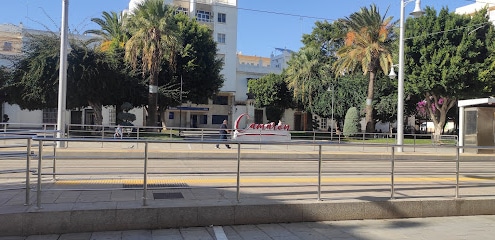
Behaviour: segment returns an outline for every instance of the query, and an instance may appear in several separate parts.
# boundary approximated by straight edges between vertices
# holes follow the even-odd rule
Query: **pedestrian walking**
[[[227,139],[227,134],[231,131],[228,128],[227,123],[229,122],[226,120],[225,119],[220,127],[220,132],[219,130],[220,136],[220,140],[226,141]],[[232,148],[227,144],[224,145],[229,149]],[[219,144],[216,144],[216,148],[219,149]]]
[[[118,138],[122,139],[123,135],[122,129],[121,125],[118,125],[116,129],[115,128],[114,138]]]

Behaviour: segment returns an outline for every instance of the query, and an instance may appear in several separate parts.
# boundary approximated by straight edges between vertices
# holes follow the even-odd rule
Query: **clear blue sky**
[[[302,34],[311,33],[315,21],[321,21],[326,20],[331,21],[348,16],[362,7],[367,7],[373,3],[377,4],[382,15],[389,8],[387,16],[393,16],[395,20],[399,19],[401,0],[286,0],[238,0],[238,51],[247,55],[268,56],[278,48],[286,48],[296,51],[302,46],[301,41]],[[0,9],[0,24],[8,23],[17,24],[21,22],[27,27],[37,29],[45,29],[42,24],[53,30],[57,30],[61,23],[62,0],[0,0],[4,3]],[[119,11],[128,8],[129,0],[69,0],[69,28],[80,32],[97,27],[89,20],[94,17],[101,17],[101,11]],[[476,2],[473,0],[422,0],[422,7],[433,6],[437,11],[446,6],[453,12],[457,7],[464,6]],[[406,15],[414,9],[414,0],[406,5]]]

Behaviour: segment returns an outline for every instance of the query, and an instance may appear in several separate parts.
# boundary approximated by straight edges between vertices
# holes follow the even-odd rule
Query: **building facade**
[[[469,4],[465,6],[457,8],[455,12],[459,14],[472,14],[484,8],[487,8],[488,10],[489,19],[494,23],[495,23],[495,0],[476,0],[475,3]]]
[[[229,124],[233,123],[236,118],[245,112],[260,122],[266,122],[266,117],[263,109],[255,109],[253,102],[247,94],[247,84],[249,80],[257,79],[269,73],[281,73],[293,53],[291,50],[277,48],[275,52],[269,57],[247,56],[237,53],[237,0],[165,0],[165,4],[172,4],[178,7],[177,11],[182,11],[192,17],[196,18],[199,22],[208,26],[213,30],[213,38],[217,43],[217,56],[225,61],[221,73],[224,77],[225,81],[217,96],[206,104],[199,104],[185,103],[180,106],[171,108],[166,111],[165,121],[164,125],[168,127],[197,128],[216,128],[225,119],[229,120]],[[0,65],[9,66],[13,65],[10,60],[21,53],[22,44],[25,39],[26,33],[40,30],[25,29],[22,25],[0,24]],[[31,123],[35,124],[50,123],[57,123],[57,109],[47,109],[36,111],[21,110],[18,106],[1,103],[0,113],[9,115],[9,122],[16,123]],[[67,124],[94,124],[94,117],[92,108],[74,109],[66,112]],[[105,107],[103,111],[103,125],[115,125],[115,117],[116,113],[114,107]],[[137,120],[132,123],[140,127],[146,122],[144,110],[138,108],[130,111],[137,115]],[[293,122],[291,110],[289,110],[283,120],[289,124]],[[130,2],[128,11],[132,11],[141,0]],[[245,126],[246,122],[242,122],[239,126]]]

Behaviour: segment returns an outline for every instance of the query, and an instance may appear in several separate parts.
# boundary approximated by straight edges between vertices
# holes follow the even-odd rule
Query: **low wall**
[[[0,236],[24,236],[42,234],[57,234],[83,232],[127,230],[138,229],[156,229],[186,227],[218,225],[231,225],[254,224],[289,222],[354,220],[365,219],[385,219],[480,215],[495,215],[495,199],[446,199],[444,200],[405,200],[371,201],[308,202],[281,204],[244,204],[215,206],[155,208],[147,207],[119,209],[52,211],[45,209],[23,213],[0,214]]]

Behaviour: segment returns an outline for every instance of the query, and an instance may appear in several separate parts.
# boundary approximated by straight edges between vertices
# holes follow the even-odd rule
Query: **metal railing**
[[[121,126],[123,129],[123,139],[149,139],[176,140],[180,139],[187,140],[213,140],[218,139],[220,134],[217,128],[186,128],[168,127],[164,129],[160,127],[134,126]],[[396,133],[371,133],[359,132],[345,136],[341,133],[332,133],[324,131],[290,131],[293,140],[306,141],[324,141],[355,143],[367,144],[371,141],[374,141],[391,146],[395,144]],[[96,125],[74,124],[69,124],[67,128],[67,137],[103,139],[113,138],[117,125]],[[457,145],[458,135],[442,135],[438,137],[439,141],[435,141],[434,134],[404,134],[404,139],[412,139],[412,144],[404,144],[412,147],[413,152],[418,145],[425,145],[423,140],[428,140],[428,144],[437,146],[440,145]],[[263,133],[262,129],[259,131],[260,137]],[[264,141],[261,137],[259,141]]]
[[[53,149],[53,154],[51,158],[54,159],[56,149],[54,142],[50,143],[45,139],[54,139],[56,135],[57,131],[51,130],[34,130],[18,129],[15,131],[1,132],[0,135],[0,149],[3,149],[0,153],[0,161],[24,161],[25,158],[25,167],[16,168],[2,167],[0,170],[0,179],[7,175],[9,180],[7,183],[14,185],[10,187],[9,184],[5,184],[5,186],[0,188],[0,191],[6,190],[25,189],[25,205],[29,204],[31,185],[30,175],[39,170],[35,169],[31,169],[31,160],[38,157],[32,150],[33,147],[37,147],[38,145],[32,143],[32,137],[39,137],[46,140],[39,143],[44,145],[39,147],[46,147],[51,146]],[[16,181],[12,181],[13,175],[17,174],[25,174],[24,182],[24,186],[18,185]],[[18,164],[18,166],[22,166],[22,164]],[[47,159],[49,156],[45,156]]]
[[[323,141],[300,141],[278,142],[265,142],[259,143],[228,141],[175,141],[124,139],[79,139],[75,138],[63,139],[55,139],[33,138],[34,142],[39,142],[38,147],[37,195],[36,202],[37,206],[41,207],[43,191],[62,190],[53,188],[43,190],[42,185],[44,181],[43,176],[50,176],[54,179],[63,176],[76,176],[87,175],[109,177],[116,174],[129,176],[134,175],[141,179],[143,184],[139,189],[143,190],[142,205],[147,206],[147,200],[150,175],[163,175],[163,172],[149,172],[150,167],[157,167],[150,164],[150,156],[157,149],[162,149],[166,146],[208,144],[230,144],[237,147],[237,151],[230,156],[235,159],[236,172],[226,172],[235,176],[236,180],[235,186],[214,186],[218,187],[234,187],[236,191],[236,198],[239,202],[241,198],[241,180],[247,173],[258,174],[253,170],[247,171],[242,167],[241,162],[249,160],[244,149],[253,149],[252,145],[260,146],[264,148],[282,146],[292,148],[300,147],[313,152],[312,148],[317,148],[316,155],[304,153],[311,156],[304,160],[306,164],[317,164],[317,169],[313,169],[315,175],[308,174],[310,176],[317,177],[317,183],[307,185],[317,187],[317,200],[321,200],[322,187],[327,187],[322,179],[329,176],[342,174],[347,175],[373,175],[388,176],[390,180],[390,199],[395,198],[396,186],[396,177],[403,175],[424,175],[455,176],[455,198],[460,197],[459,190],[459,177],[461,173],[468,174],[470,170],[461,171],[458,147],[454,146],[442,146],[442,154],[433,154],[431,159],[420,161],[407,155],[403,153],[399,154],[395,152],[396,145],[365,144],[365,149],[376,150],[381,147],[387,151],[379,150],[380,153],[387,152],[389,154],[379,154],[381,161],[375,165],[383,165],[382,169],[374,170],[365,169],[360,172],[354,169],[340,170],[344,172],[336,172],[330,167],[322,167],[338,161],[344,163],[362,163],[372,161],[366,154],[364,159],[354,159],[348,156],[333,155],[341,148],[351,148],[351,150],[362,147],[362,144],[342,144]],[[53,168],[51,172],[45,172],[43,151],[44,141],[63,141],[82,144],[98,144],[102,141],[106,143],[140,145],[144,147],[134,150],[134,156],[130,151],[117,158],[122,159],[131,159],[134,167],[137,160],[141,160],[141,167],[135,167],[136,171],[126,172],[68,172],[58,171],[56,162],[61,161],[61,157],[53,158]],[[398,172],[397,162],[404,164],[410,163],[414,168],[419,164],[425,165],[415,172]],[[433,163],[454,164],[454,169],[435,168],[435,171],[428,172],[428,166]],[[192,171],[194,172],[172,172],[166,173],[178,176],[196,174],[205,175],[217,173]],[[484,175],[490,175],[495,174],[494,168],[485,168],[472,173]],[[305,173],[294,167],[283,174],[290,176]],[[273,156],[278,161],[286,161],[280,157],[280,152],[275,152]],[[271,174],[274,170],[267,166],[262,175]],[[79,163],[86,167],[86,161],[74,161],[68,158],[72,164]],[[108,159],[108,155],[102,155],[97,159]],[[490,155],[485,162],[494,163]],[[158,156],[153,156],[154,159],[163,159],[158,152]],[[175,156],[169,156],[165,159],[175,159]],[[94,159],[98,156],[92,155],[88,158]],[[150,146],[154,144],[155,148],[152,151]],[[175,189],[180,187],[173,186],[169,188]],[[486,147],[484,149],[495,149],[492,147]],[[121,188],[111,188],[106,190],[113,190]],[[425,148],[432,148],[432,146],[425,146]],[[389,168],[385,165],[389,161]],[[89,150],[84,154],[90,154]],[[80,191],[86,189],[76,189]]]

